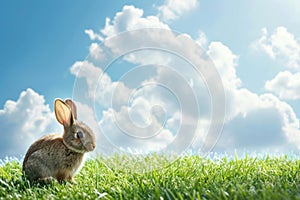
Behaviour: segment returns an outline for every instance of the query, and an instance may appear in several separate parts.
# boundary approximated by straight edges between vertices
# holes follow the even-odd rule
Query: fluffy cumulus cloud
[[[109,19],[111,18],[106,18],[106,23],[104,29],[101,30],[101,33],[107,37],[108,36],[112,36],[121,32],[134,30],[142,28],[162,28],[169,29],[168,25],[160,21],[158,17],[154,16],[149,16],[143,17],[144,11],[141,9],[137,8],[133,6],[124,6],[121,12],[117,12],[113,20]]]
[[[209,45],[207,53],[212,59],[219,73],[226,88],[232,88],[230,87],[236,88],[240,86],[241,82],[241,80],[237,77],[236,73],[236,69],[238,62],[238,56],[232,53],[230,49],[225,45],[220,42],[211,42]]]
[[[300,44],[299,40],[284,27],[277,27],[275,31],[271,34],[269,34],[266,28],[262,28],[262,36],[254,43],[254,47],[259,49],[266,53],[269,57],[275,60],[280,60],[287,68],[295,70],[300,70]]]
[[[106,73],[99,67],[96,66],[92,63],[88,61],[77,61],[70,67],[70,72],[78,78],[78,85],[81,87],[76,87],[77,91],[76,91],[79,95],[87,91],[87,97],[94,100],[103,107],[108,108],[111,104],[113,96],[114,98],[114,106],[118,106],[123,104],[128,101],[129,95],[132,91],[121,82],[116,82],[112,81],[110,76]],[[87,82],[87,88],[80,84],[80,78]]]
[[[104,39],[102,36],[96,33],[91,29],[86,29],[85,32],[89,37],[92,41],[93,40],[103,41]]]
[[[300,139],[299,122],[291,106],[280,100],[275,96],[271,94],[265,94],[259,95],[250,91],[246,88],[242,87],[242,82],[235,71],[238,66],[238,56],[233,53],[227,46],[219,42],[211,42],[208,48],[207,52],[213,60],[222,78],[225,89],[226,97],[226,118],[223,131],[219,140],[215,147],[215,151],[228,152],[236,150],[247,151],[268,151],[270,152],[281,151],[281,152],[294,150],[300,147]]]
[[[185,13],[196,7],[199,3],[198,0],[187,0],[183,1],[179,0],[165,0],[164,4],[158,7],[159,14],[158,15],[160,18],[166,21],[170,20],[174,20],[180,17],[181,16]]]
[[[170,130],[163,127],[163,121],[158,120],[158,118],[151,116],[151,106],[148,101],[142,97],[135,99],[132,106],[123,106],[120,111],[116,111],[113,109],[109,109],[105,111],[103,117],[99,123],[99,125],[105,134],[107,139],[114,145],[118,148],[129,149],[137,150],[141,152],[157,151],[162,149],[166,147],[174,138],[174,136]],[[177,124],[168,123],[169,128],[173,128],[177,126]],[[172,120],[176,120],[176,118],[172,118]]]
[[[89,36],[91,40],[97,40],[102,41],[105,39],[103,38],[114,36],[120,32],[136,30],[142,28],[162,28],[169,29],[168,25],[160,21],[158,17],[156,16],[147,16],[145,17],[143,16],[144,12],[143,10],[135,7],[131,5],[125,5],[122,10],[122,11],[116,13],[116,14],[113,19],[107,18],[106,17],[105,28],[101,29],[99,33],[95,33],[93,30],[89,29],[85,30],[85,33]]]
[[[45,103],[44,97],[40,95],[31,89],[27,89],[26,91],[21,92],[19,99],[16,101],[9,100],[5,103],[4,107],[0,112],[0,121],[1,127],[3,131],[2,135],[2,139],[0,141],[1,150],[0,155],[2,159],[6,156],[16,156],[25,155],[27,149],[33,141],[45,134],[53,132],[62,131],[61,127],[56,121],[53,113],[50,109],[48,104]]]
[[[100,60],[104,59],[103,54],[103,50],[99,44],[97,43],[92,43],[90,46],[89,50],[90,54],[91,57],[97,61],[102,61]]]
[[[300,74],[299,72],[295,73],[294,74],[289,71],[282,71],[277,74],[272,80],[266,82],[265,87],[265,89],[274,93],[280,97],[281,99],[294,100],[298,100],[300,97]]]
[[[227,97],[232,110],[233,112],[230,119],[225,123],[223,132],[219,141],[216,147],[216,151],[224,151],[229,152],[234,150],[251,151],[253,150],[257,152],[265,151],[274,152],[288,152],[299,148],[300,140],[299,121],[290,105],[281,101],[273,95],[269,94],[257,95],[245,89],[239,89],[241,90],[232,91],[232,96]]]
[[[269,36],[268,32],[266,28],[263,29],[261,38],[257,40],[254,44],[255,48],[262,50],[271,58],[282,63],[286,68],[286,70],[280,72],[271,80],[266,81],[265,85],[265,89],[275,94],[280,98],[286,100],[298,100],[300,97],[299,91],[300,87],[300,81],[299,83],[300,73],[299,75],[300,67],[300,43],[298,39],[284,27],[277,27],[275,31]]]
[[[206,35],[203,31],[199,31],[198,34],[198,36],[195,41],[202,47],[204,47],[202,48],[206,47],[208,40]]]
[[[264,88],[268,91],[274,93],[282,99],[289,100],[296,100],[300,98],[299,90],[300,86],[299,77],[300,79],[300,43],[298,39],[284,27],[277,27],[275,31],[271,34],[269,34],[266,28],[262,28],[262,36],[254,43],[254,47],[258,50],[262,50],[264,52],[272,59],[280,63],[287,69],[280,72],[271,80],[266,81]]]

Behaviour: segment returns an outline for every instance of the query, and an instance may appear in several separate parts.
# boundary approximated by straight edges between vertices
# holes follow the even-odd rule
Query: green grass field
[[[118,155],[106,158],[101,157],[96,160],[88,160],[85,164],[80,173],[75,176],[75,182],[59,184],[55,182],[51,184],[42,186],[38,185],[31,186],[28,181],[22,177],[21,164],[17,162],[10,162],[0,167],[0,199],[115,199],[300,199],[300,160],[283,157],[270,157],[260,158],[248,157],[240,159],[236,158],[230,159],[225,158],[215,159],[201,158],[198,156],[187,156],[180,158],[170,165],[162,168],[142,173],[136,173],[136,166],[146,166],[150,163],[167,162],[163,156],[151,156],[139,161],[127,156],[116,156]]]

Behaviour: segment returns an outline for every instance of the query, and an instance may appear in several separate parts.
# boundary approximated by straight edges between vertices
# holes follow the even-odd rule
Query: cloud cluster
[[[226,95],[226,120],[222,134],[215,148],[216,151],[227,152],[232,152],[233,150],[250,151],[267,151],[272,152],[283,151],[290,151],[300,147],[300,140],[299,122],[291,106],[280,100],[275,96],[271,94],[265,94],[259,95],[250,91],[246,88],[242,87],[242,82],[236,73],[236,67],[238,67],[238,56],[233,53],[227,46],[219,42],[211,42],[207,52],[213,60],[222,78],[224,84]]]
[[[262,35],[256,43],[255,46],[260,49],[264,52],[271,58],[275,60],[281,60],[285,66],[291,69],[298,70],[300,70],[300,44],[299,40],[297,40],[293,34],[289,33],[285,27],[277,27],[275,31],[269,36],[267,29],[265,28],[262,29]]]
[[[180,16],[194,8],[199,4],[198,0],[187,0],[183,1],[179,0],[165,0],[164,4],[158,7],[159,14],[158,15],[162,20],[166,21],[178,19]]]
[[[45,104],[45,100],[43,96],[40,95],[31,89],[29,88],[25,91],[21,92],[19,99],[16,101],[9,100],[5,103],[4,107],[0,112],[0,125],[3,131],[2,135],[2,139],[0,141],[1,150],[0,153],[0,158],[4,158],[6,156],[17,156],[24,155],[32,142],[43,135],[49,133],[53,132],[62,131],[61,128],[56,121],[54,115],[51,111],[48,104]]]
[[[265,85],[265,89],[269,91],[273,92],[277,95],[282,99],[295,100],[300,99],[300,72],[294,73],[289,72],[291,71],[281,71],[271,80],[267,81]]]
[[[269,36],[267,29],[265,28],[262,29],[262,36],[254,44],[255,48],[262,51],[267,54],[270,58],[274,60],[282,63],[286,70],[279,72],[273,79],[266,82],[265,87],[266,90],[272,92],[277,95],[282,99],[291,100],[296,100],[300,98],[300,91],[299,93],[300,84],[299,80],[300,74],[300,42],[292,33],[288,32],[287,28],[280,26],[282,27],[277,27],[275,31]]]
[[[103,71],[100,67],[97,67],[92,63],[88,61],[77,61],[70,67],[70,72],[78,78],[82,78],[85,79],[87,84],[88,98],[95,100],[101,105],[106,108],[110,106],[113,93],[118,85],[118,89],[122,90],[120,92],[116,91],[117,95],[117,104],[119,105],[125,103],[128,98],[130,91],[130,89],[126,87],[123,83],[115,82],[112,81],[110,76]],[[80,85],[80,83],[77,84]],[[116,98],[115,101],[116,103]]]
[[[212,58],[219,73],[222,78],[223,84],[224,84],[226,88],[236,88],[240,86],[241,85],[241,81],[237,76],[236,72],[236,68],[238,64],[238,56],[232,53],[230,49],[225,45],[220,42],[211,42],[208,47],[207,54]]]
[[[96,34],[93,30],[89,29],[85,30],[85,33],[89,36],[91,40],[96,40],[103,41],[105,37],[109,37],[114,36],[119,33],[126,31],[130,31],[135,30],[142,28],[162,28],[169,29],[168,25],[160,21],[158,17],[156,16],[149,16],[143,17],[144,11],[131,5],[125,5],[122,10],[122,11],[116,13],[113,19],[107,18],[106,17],[105,27],[99,31],[101,32]]]

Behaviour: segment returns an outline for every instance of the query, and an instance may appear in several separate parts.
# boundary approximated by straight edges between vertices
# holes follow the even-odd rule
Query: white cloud
[[[86,29],[85,32],[87,34],[91,40],[94,40],[103,41],[104,39],[102,36],[96,33],[92,30],[90,29]]]
[[[267,29],[265,28],[262,29],[262,35],[259,40],[258,40],[254,43],[254,47],[263,51],[264,52],[273,59],[276,60],[282,61],[284,65],[288,68],[296,70],[300,70],[300,43],[299,41],[294,35],[287,31],[288,30],[284,27],[277,27],[275,31],[270,35],[268,33]]]
[[[142,97],[138,97],[140,98],[136,98],[131,106],[123,106],[120,111],[116,111],[113,109],[109,109],[103,112],[103,117],[99,123],[101,130],[109,141],[118,149],[130,149],[145,153],[153,151],[157,151],[161,150],[167,146],[174,139],[174,135],[167,129],[163,127],[163,123],[151,114],[151,106],[149,101]],[[169,128],[173,128],[177,125],[172,126],[172,123],[168,123]],[[176,120],[177,116],[175,114],[175,119],[171,118],[168,120]]]
[[[243,150],[270,151],[270,152],[279,151],[288,152],[296,148],[300,148],[300,139],[299,122],[291,106],[275,97],[274,95],[266,94],[259,95],[250,91],[246,88],[241,87],[241,81],[237,75],[236,68],[238,65],[238,56],[232,53],[228,47],[219,42],[211,42],[208,48],[208,53],[214,62],[222,78],[224,84],[226,95],[226,119],[223,131],[220,140],[217,144],[215,150],[220,152],[238,150],[245,151]]]
[[[238,56],[232,53],[232,51],[225,45],[220,42],[211,42],[208,48],[207,54],[212,58],[212,59],[222,79],[224,85],[229,88],[233,87],[236,88],[240,86],[241,84],[241,80],[237,77],[236,70],[237,65],[238,61]]]
[[[0,154],[0,158],[4,158],[6,156],[12,156],[25,155],[26,151],[33,142],[40,137],[45,134],[61,131],[62,133],[62,129],[58,123],[55,119],[54,115],[51,111],[48,104],[45,104],[45,100],[43,96],[40,95],[31,89],[29,88],[25,91],[21,92],[19,99],[16,101],[9,100],[5,103],[4,107],[0,112],[0,125],[3,131],[1,140],[0,141],[1,150]]]
[[[246,88],[241,87],[241,81],[237,75],[236,70],[238,63],[238,56],[232,53],[228,47],[219,42],[212,42],[209,46],[207,51],[213,60],[222,78],[226,93],[226,121],[224,129],[224,133],[230,140],[232,145],[228,145],[227,149],[244,146],[245,148],[252,145],[255,146],[255,139],[247,141],[247,140],[242,141],[244,138],[251,137],[255,138],[257,133],[251,133],[251,131],[255,131],[250,127],[256,127],[257,131],[258,132],[262,131],[260,137],[265,138],[263,146],[267,148],[273,145],[276,148],[275,142],[280,142],[283,137],[287,140],[282,142],[282,144],[287,150],[288,146],[286,145],[292,143],[296,146],[300,147],[299,134],[300,134],[298,120],[292,108],[286,103],[280,100],[276,97],[270,94],[265,94],[259,95],[250,91]],[[267,129],[274,130],[276,129],[277,133],[275,131],[271,142],[267,140],[267,132],[264,136],[263,131]],[[269,123],[271,116],[277,119],[277,123]],[[227,144],[226,140],[221,140],[218,144],[221,146]],[[240,137],[242,133],[250,134],[244,137]],[[239,126],[239,124],[243,124],[243,126]],[[296,83],[296,78],[294,80]]]
[[[103,73],[103,71],[99,68],[96,67],[91,63],[87,61],[77,61],[71,66],[70,70],[71,74],[75,75],[78,82],[78,78],[84,78],[89,77],[86,80],[88,87],[88,95],[90,98],[94,98],[95,92],[97,86],[97,82],[99,78]],[[110,77],[104,76],[104,79],[108,81],[110,81]]]
[[[117,12],[113,20],[109,19],[111,18],[106,18],[106,22],[105,26],[101,31],[102,34],[107,37],[113,36],[121,32],[135,30],[142,28],[160,28],[169,29],[168,25],[160,21],[158,17],[154,16],[149,16],[143,17],[144,13],[142,9],[136,8],[133,6],[126,6],[128,5],[124,6],[121,12]]]
[[[204,47],[202,48],[206,47],[208,41],[207,38],[206,34],[202,31],[199,31],[198,36],[195,41],[202,47]]]
[[[185,13],[191,10],[197,6],[199,2],[196,0],[183,0],[185,1],[179,0],[165,0],[164,4],[158,7],[159,14],[157,15],[161,18],[166,21],[170,20],[174,20],[180,17],[181,16]]]
[[[100,67],[96,67],[94,64],[87,61],[76,61],[72,66],[69,71],[78,78],[76,79],[83,79],[83,82],[77,84],[84,89],[85,83],[84,85],[85,80],[87,85],[87,90],[81,90],[77,86],[78,93],[83,94],[87,93],[88,97],[94,100],[102,106],[107,108],[110,107],[113,97],[115,105],[114,103],[115,108],[117,108],[128,100],[131,90],[125,86],[122,82],[113,82],[108,74],[104,73]],[[84,98],[84,94],[83,96],[82,98]],[[79,81],[81,80],[76,80]]]
[[[262,29],[262,34],[261,38],[254,43],[254,47],[261,50],[271,57],[272,59],[283,62],[283,65],[294,72],[287,71],[281,71],[271,80],[266,81],[264,88],[268,91],[272,92],[277,95],[282,99],[291,100],[296,100],[300,98],[300,92],[299,94],[300,84],[299,80],[300,76],[299,69],[300,71],[300,42],[292,33],[288,32],[285,27],[277,27],[275,31],[269,36],[267,29],[265,28]]]
[[[89,35],[91,40],[95,40],[98,38],[99,41],[104,42],[105,47],[108,47],[114,53],[118,55],[123,54],[119,52],[129,53],[126,50],[132,47],[147,41],[150,36],[144,36],[147,38],[143,41],[141,41],[141,38],[135,38],[134,36],[129,38],[123,38],[123,41],[118,40],[117,43],[112,43],[109,38],[123,32],[127,31],[131,31],[140,29],[151,28],[155,28],[170,29],[168,25],[160,21],[158,17],[154,16],[143,16],[144,11],[131,5],[125,5],[122,9],[122,11],[116,13],[113,19],[106,18],[105,28],[101,29],[99,34],[95,33],[94,31],[89,29],[84,31]],[[168,59],[159,57],[158,55],[153,55],[157,58],[153,60],[153,56],[147,56],[149,51],[145,50],[143,52],[141,51],[125,55],[124,59],[130,62],[144,64],[148,57],[151,61],[156,60],[160,65],[164,61],[167,65]],[[103,49],[96,43],[92,43],[90,47],[90,54],[92,58],[98,61],[102,61],[105,56],[111,56],[109,55],[104,55]],[[156,54],[152,50],[151,54]],[[152,38],[152,41],[156,39],[157,38]],[[168,36],[165,36],[167,40]]]
[[[100,45],[97,43],[92,43],[90,46],[89,50],[90,54],[91,57],[97,61],[101,61],[104,57],[104,52]]]
[[[225,124],[221,139],[218,143],[217,148],[220,151],[230,151],[235,149],[240,150],[246,150],[250,151],[254,150],[258,152],[267,150],[272,151],[277,151],[288,152],[300,147],[300,140],[299,121],[290,105],[281,101],[273,95],[269,94],[258,95],[246,89],[231,90],[231,96],[227,96],[229,110],[232,112],[229,120]]]
[[[291,72],[287,71],[282,71],[284,72],[280,72],[271,80],[266,82],[265,87],[266,90],[274,93],[280,97],[281,99],[294,100],[300,99],[300,72],[292,74]]]

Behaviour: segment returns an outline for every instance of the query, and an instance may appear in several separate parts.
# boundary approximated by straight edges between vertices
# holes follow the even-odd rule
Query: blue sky
[[[166,28],[186,35],[201,46],[215,64],[225,87],[226,100],[226,117],[220,139],[213,150],[221,153],[237,151],[288,152],[297,151],[300,146],[299,118],[300,114],[300,21],[299,23],[300,7],[298,0],[281,1],[277,0],[255,1],[248,3],[232,0],[226,2],[193,0],[184,1],[172,0],[162,0],[158,1],[119,1],[112,3],[108,1],[47,1],[43,2],[33,1],[22,2],[10,1],[0,1],[0,39],[1,71],[0,124],[4,129],[4,138],[0,146],[2,151],[0,158],[24,154],[30,143],[42,135],[51,132],[61,132],[62,128],[57,123],[53,114],[53,100],[58,97],[63,99],[75,95],[80,105],[81,119],[92,123],[91,127],[102,127],[99,136],[99,152],[104,151],[106,144],[111,143],[113,147],[131,148],[156,150],[164,147],[172,141],[179,122],[176,106],[169,109],[173,111],[167,114],[166,125],[163,129],[162,136],[147,142],[137,142],[106,132],[118,132],[113,125],[112,114],[116,111],[122,118],[123,114],[120,105],[113,108],[107,105],[111,89],[121,85],[120,93],[127,94],[133,91],[127,84],[119,80],[125,69],[133,69],[135,64],[146,64],[139,56],[146,60],[148,56],[158,56],[154,54],[136,55],[121,58],[119,63],[115,63],[113,69],[104,74],[104,82],[108,87],[97,89],[97,112],[87,105],[79,97],[81,93],[74,93],[74,80],[80,80],[88,95],[97,83],[88,80],[98,81],[88,73],[80,77],[76,73],[79,69],[102,73],[104,69],[97,68],[96,63],[87,63],[101,54],[95,50],[103,48],[103,41],[121,32],[150,27]],[[149,87],[146,91],[146,98],[140,98],[141,94],[137,93],[128,109],[133,110],[132,119],[136,119],[138,124],[142,126],[147,125],[149,118],[140,115],[149,110],[153,102],[161,102],[170,98],[157,95],[159,91]],[[196,140],[191,144],[191,148],[199,149],[204,142],[202,136],[203,132],[207,132],[207,118],[199,118],[201,126]],[[138,76],[148,79],[162,80],[167,75],[156,73],[157,67],[149,68]],[[161,112],[158,108],[155,116],[158,124]],[[188,71],[186,76],[194,80]],[[114,46],[115,49],[123,49],[118,46]],[[96,119],[90,119],[96,114]],[[211,111],[207,111],[209,117]]]

